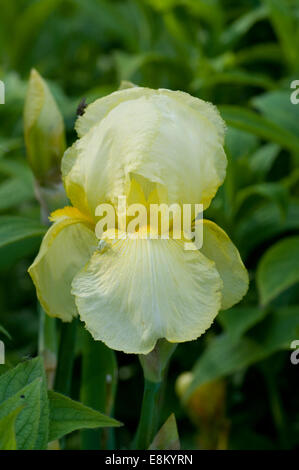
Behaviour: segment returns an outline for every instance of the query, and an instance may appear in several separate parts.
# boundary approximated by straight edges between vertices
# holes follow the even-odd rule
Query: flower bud
[[[194,424],[200,430],[199,441],[200,448],[205,449],[226,449],[229,429],[229,423],[226,417],[226,383],[223,379],[219,379],[204,383],[196,388],[186,402],[184,403],[190,419]],[[185,372],[178,377],[175,386],[176,392],[183,403],[185,394],[193,379],[193,372]]]
[[[60,162],[66,146],[64,124],[62,116],[54,99],[46,83],[34,68],[31,71],[25,102],[24,115],[24,127],[25,141],[29,163],[37,181],[42,186],[50,186],[54,183],[58,182],[60,178]]]

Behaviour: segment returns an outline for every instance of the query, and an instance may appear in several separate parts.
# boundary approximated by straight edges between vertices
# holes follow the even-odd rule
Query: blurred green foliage
[[[202,385],[220,379],[226,388],[226,440],[231,449],[299,448],[298,367],[290,362],[290,343],[299,337],[299,298],[298,283],[299,249],[299,105],[290,104],[291,82],[299,77],[299,0],[9,0],[1,0],[0,35],[0,78],[6,85],[5,105],[0,105],[0,339],[5,341],[8,366],[37,353],[38,322],[35,292],[26,270],[37,251],[44,229],[40,222],[39,206],[34,197],[33,177],[26,163],[23,135],[23,111],[26,88],[30,69],[34,66],[47,81],[64,117],[69,145],[76,138],[73,129],[77,106],[83,97],[89,102],[117,89],[121,80],[129,80],[141,86],[160,87],[183,90],[217,105],[227,124],[226,148],[229,162],[226,181],[219,191],[206,215],[225,229],[237,246],[250,273],[250,290],[239,306],[220,313],[213,327],[199,340],[178,346],[170,366],[168,383],[164,393],[167,397],[161,413],[161,425],[173,411],[176,415],[182,448],[198,448],[205,425],[191,424],[186,409],[187,398]],[[116,431],[116,447],[121,448],[128,446],[138,420],[142,386],[141,370],[136,357],[119,353],[119,382],[114,415],[126,425]],[[82,353],[86,339],[83,331],[79,330],[71,397],[84,399],[80,385]],[[181,400],[175,395],[174,384],[179,374],[192,369],[194,378]],[[72,433],[66,444],[68,448],[79,448],[79,433]],[[7,366],[0,366],[1,374]]]

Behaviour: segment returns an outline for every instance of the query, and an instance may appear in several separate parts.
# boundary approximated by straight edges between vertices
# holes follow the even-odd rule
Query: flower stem
[[[43,358],[48,387],[49,389],[53,388],[54,379],[56,370],[57,362],[57,349],[56,326],[56,319],[48,316],[43,309],[39,303],[38,307],[39,319],[38,351],[38,354]]]
[[[153,440],[158,423],[158,411],[160,407],[160,392],[165,373],[171,357],[176,348],[177,344],[169,342],[163,339],[159,339],[156,344],[154,349],[147,355],[140,354],[139,358],[144,374],[145,385],[140,419],[133,445],[138,450],[147,449]]]
[[[144,392],[142,404],[141,415],[135,439],[134,444],[134,448],[138,450],[144,450],[148,448],[155,435],[157,424],[157,413],[159,398],[159,394],[161,387],[162,382],[153,382],[145,379]]]
[[[72,375],[74,358],[75,344],[77,325],[78,321],[75,319],[70,323],[61,323],[60,342],[59,346],[58,361],[55,379],[54,387],[55,391],[68,395],[70,392]]]
[[[82,364],[82,375],[80,395],[82,403],[108,415],[113,414],[114,401],[117,384],[117,364],[115,352],[107,347],[105,344],[99,341],[94,341],[90,334],[84,329],[83,343]],[[81,449],[86,450],[114,449],[114,428],[103,428],[101,429],[86,429],[81,431]]]

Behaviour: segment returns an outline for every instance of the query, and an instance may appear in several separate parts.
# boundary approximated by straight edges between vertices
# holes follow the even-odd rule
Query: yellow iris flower
[[[198,250],[185,250],[183,240],[170,239],[105,239],[105,249],[98,249],[99,241],[95,235],[96,209],[99,204],[109,203],[116,207],[119,196],[126,196],[131,204],[153,199],[156,203],[179,204],[203,204],[206,209],[225,178],[227,160],[223,149],[224,124],[215,107],[186,93],[162,89],[156,90],[136,87],[118,91],[91,104],[77,121],[76,128],[79,138],[65,153],[62,162],[63,180],[67,194],[73,206],[58,210],[51,215],[53,223],[44,238],[38,255],[29,270],[37,290],[38,298],[48,314],[68,322],[78,314],[94,338],[102,341],[112,348],[129,353],[147,354],[152,350],[160,337],[172,342],[182,342],[196,339],[209,328],[220,309],[229,308],[243,297],[248,287],[248,276],[237,249],[222,229],[209,220],[203,220],[203,246]]]

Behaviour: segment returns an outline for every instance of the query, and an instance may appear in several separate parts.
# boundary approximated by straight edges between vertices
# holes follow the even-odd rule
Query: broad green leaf
[[[10,268],[10,266],[18,260],[32,254],[37,251],[41,241],[41,239],[47,229],[34,219],[17,216],[4,215],[0,217],[0,269],[3,270]]]
[[[226,149],[233,160],[236,160],[240,158],[248,155],[256,149],[260,140],[254,135],[248,132],[229,126],[226,133],[225,141],[225,145]]]
[[[38,357],[32,360],[22,363],[10,370],[0,376],[0,403],[1,403],[18,393],[24,387],[39,379],[40,382],[39,389],[40,413],[37,420],[38,430],[34,444],[34,449],[45,449],[48,439],[48,427],[49,413],[47,395],[45,374],[42,359]]]
[[[0,248],[5,247],[13,243],[32,237],[39,237],[45,234],[46,228],[37,221],[28,218],[16,216],[0,216]]]
[[[0,158],[0,171],[3,175],[13,177],[25,179],[28,184],[33,186],[33,175],[26,162],[14,159],[8,158]]]
[[[245,368],[263,358],[263,347],[257,343],[253,339],[245,338],[236,338],[234,341],[229,334],[224,333],[215,338],[211,342],[193,368],[193,380],[185,393],[184,400],[188,398],[197,387],[205,383],[230,374]]]
[[[255,152],[250,156],[249,163],[251,169],[255,175],[262,179],[268,172],[272,166],[280,151],[280,147],[274,143],[270,143],[262,146]]]
[[[50,390],[48,393],[50,408],[50,423],[49,442],[59,438],[73,431],[87,428],[92,429],[102,427],[121,426],[121,423],[97,411],[56,392]]]
[[[235,201],[235,212],[239,211],[244,203],[249,197],[254,196],[260,196],[268,199],[276,203],[281,210],[284,215],[287,209],[288,203],[288,191],[286,187],[280,183],[272,182],[265,182],[257,184],[248,186],[238,192]]]
[[[180,450],[180,444],[175,415],[172,413],[166,421],[158,432],[148,450]]]
[[[291,151],[298,152],[299,150],[299,137],[294,135],[293,134],[278,126],[275,123],[252,111],[238,106],[223,105],[219,107],[222,117],[229,125],[252,133],[262,138],[276,143],[282,147]]]
[[[250,215],[246,214],[246,217],[241,218],[236,228],[235,234],[237,246],[241,250],[243,257],[246,256],[254,250],[257,246],[274,237],[289,231],[299,229],[299,202],[295,199],[289,203],[285,217],[283,217],[277,205],[270,203],[264,204],[254,210]]]
[[[259,6],[259,7],[248,11],[248,12],[241,16],[228,27],[224,31],[220,39],[224,46],[228,47],[237,41],[248,32],[251,27],[257,22],[263,20],[267,14],[267,9],[263,6]]]
[[[35,448],[35,442],[37,442],[41,408],[41,402],[40,398],[41,394],[41,385],[42,379],[38,378],[32,382],[19,390],[16,394],[8,398],[0,404],[0,419],[4,417],[8,414],[20,408],[22,408],[16,419],[16,434],[17,450],[31,450]],[[4,376],[0,376],[0,379]]]
[[[290,98],[292,89],[281,91],[276,90],[258,96],[252,99],[252,104],[267,118],[282,128],[298,137],[299,108],[299,107],[291,103]]]
[[[257,271],[257,281],[261,303],[264,305],[268,303],[276,297],[282,292],[290,287],[299,281],[299,236],[294,236],[283,239],[268,249],[261,259]]]
[[[22,408],[22,406],[12,411],[6,416],[0,419],[0,450],[16,450],[17,448],[15,426],[16,419]]]
[[[33,186],[29,184],[22,178],[11,178],[6,180],[0,184],[0,210],[5,210],[15,206],[17,206],[34,198],[34,193]]]
[[[233,339],[231,335],[227,333],[223,333],[215,337],[210,343],[200,358],[196,363],[192,371],[194,377],[184,396],[184,400],[187,400],[197,387],[205,383],[234,373],[247,368],[251,365],[266,358],[275,352],[280,350],[289,349],[291,342],[299,335],[299,317],[298,312],[299,306],[279,309],[267,317],[255,327],[255,338],[237,336]]]
[[[279,350],[290,350],[291,342],[296,338],[298,338],[299,332],[299,306],[297,305],[278,308],[271,314],[266,317],[264,321],[258,324],[254,331],[255,338],[259,343],[263,345],[265,357]]]
[[[244,333],[256,324],[260,322],[264,318],[266,314],[265,310],[257,306],[238,306],[221,312],[220,313],[217,318],[218,320],[225,330],[226,333],[234,340],[244,335]]]

